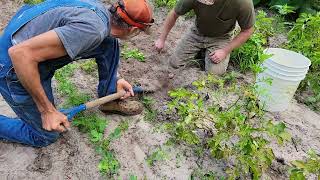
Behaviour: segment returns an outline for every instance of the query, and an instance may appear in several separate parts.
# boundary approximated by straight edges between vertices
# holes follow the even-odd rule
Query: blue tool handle
[[[61,109],[60,112],[66,115],[68,119],[68,121],[71,121],[74,116],[79,113],[85,110],[86,110],[86,108],[85,104],[81,104],[83,105],[79,105],[79,106],[68,109]]]
[[[133,89],[134,93],[140,94],[138,93],[143,93],[144,91],[141,86],[134,86]]]

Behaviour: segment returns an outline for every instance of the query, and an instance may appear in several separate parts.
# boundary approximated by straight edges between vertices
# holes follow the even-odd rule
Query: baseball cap
[[[138,28],[142,30],[146,29],[147,27],[151,26],[154,21],[153,16],[152,10],[147,1],[145,0],[120,0],[112,6],[111,9],[112,13],[117,12],[117,13],[124,21],[130,25]]]

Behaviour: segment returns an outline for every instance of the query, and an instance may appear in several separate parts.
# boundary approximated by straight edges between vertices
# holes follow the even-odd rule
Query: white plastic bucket
[[[310,60],[304,56],[298,53],[291,51],[283,49],[277,48],[267,48],[264,52],[273,56],[265,61],[262,66],[265,70],[257,76],[256,84],[258,89],[259,96],[259,100],[265,105],[265,110],[272,112],[278,112],[286,110],[296,91],[300,83],[305,77],[311,64]],[[272,79],[272,84],[267,83],[266,79]]]

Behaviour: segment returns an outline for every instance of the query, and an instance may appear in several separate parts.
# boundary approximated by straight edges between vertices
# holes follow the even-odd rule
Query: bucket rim
[[[289,49],[277,48],[267,48],[262,52],[265,54],[273,55],[271,54],[273,53],[268,53],[268,51],[273,50],[280,51],[284,52],[288,54],[293,54],[299,56],[306,61],[306,65],[302,66],[289,66],[285,64],[283,64],[273,60],[272,57],[268,58],[268,59],[277,64],[280,65],[291,68],[300,68],[298,69],[305,68],[309,68],[311,64],[311,63],[310,59],[301,54],[294,51],[288,50]]]
[[[287,81],[295,82],[299,82],[303,80],[304,78],[305,80],[306,75],[300,76],[295,76],[292,78],[289,77],[291,76],[283,76],[282,74],[278,73],[272,73],[272,71],[269,71],[267,70],[261,73],[261,74],[265,73],[272,77]]]
[[[304,71],[294,71],[294,72],[281,69],[278,67],[267,62],[265,62],[261,65],[267,69],[275,69],[279,71],[276,71],[277,73],[282,74],[286,76],[298,76],[305,75],[307,74],[309,69],[305,69]],[[292,75],[284,74],[282,73],[288,73]],[[295,73],[294,74],[294,75],[291,74]]]

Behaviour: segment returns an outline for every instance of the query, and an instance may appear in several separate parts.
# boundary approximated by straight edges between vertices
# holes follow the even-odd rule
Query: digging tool
[[[79,106],[68,109],[63,109],[59,111],[61,112],[67,116],[69,122],[70,121],[71,121],[74,116],[79,113],[88,109],[90,109],[106,103],[110,102],[114,100],[119,99],[125,95],[126,93],[127,92],[123,90],[123,91],[112,94],[95,100],[88,102],[84,104],[79,105]],[[133,89],[134,93],[139,94],[137,93],[142,93],[146,92],[139,86],[135,86],[137,87],[133,87]]]

